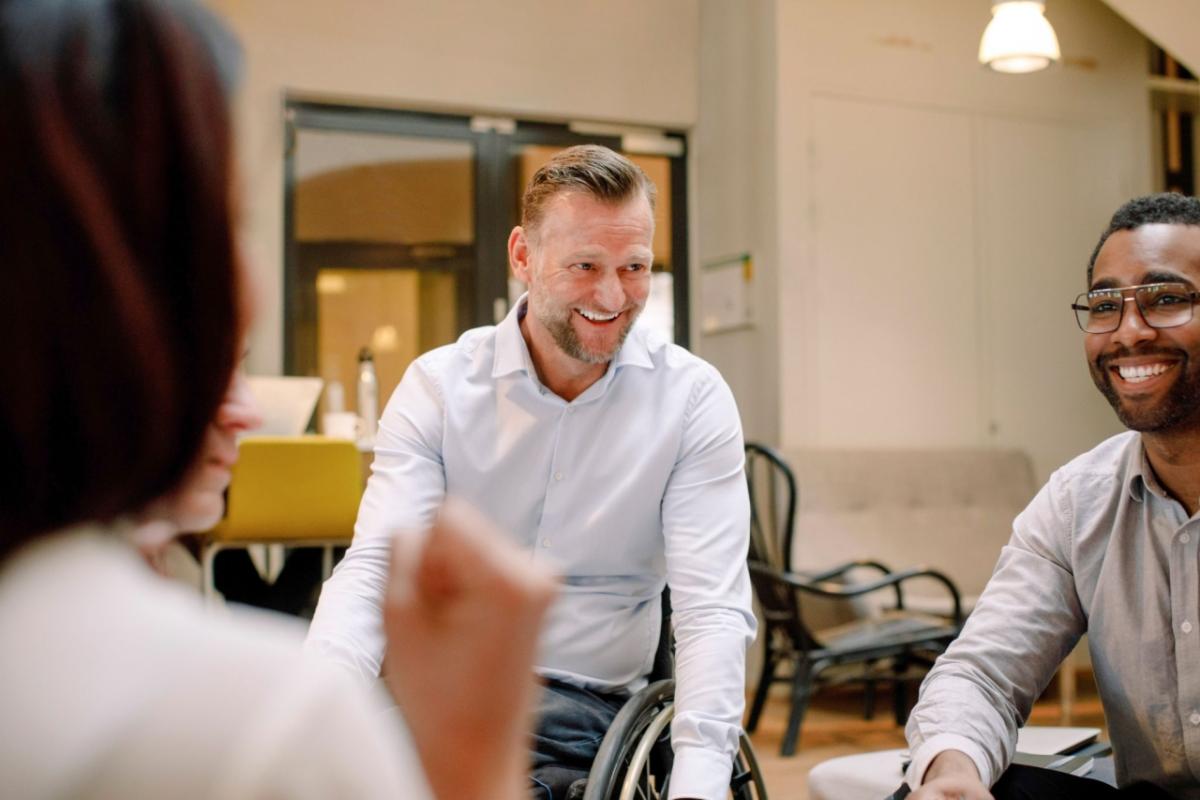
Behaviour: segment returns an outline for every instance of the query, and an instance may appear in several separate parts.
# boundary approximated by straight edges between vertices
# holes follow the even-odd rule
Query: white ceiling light
[[[1044,15],[1044,0],[993,0],[992,18],[982,37],[979,53],[980,62],[997,71],[1012,73],[1026,73],[1043,69],[1062,58],[1056,34]]]

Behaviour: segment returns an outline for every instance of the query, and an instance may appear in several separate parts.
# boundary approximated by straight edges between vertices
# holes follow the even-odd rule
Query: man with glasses
[[[909,800],[934,798],[1167,797],[1200,798],[1200,345],[1200,201],[1173,193],[1133,199],[1116,212],[1094,251],[1088,269],[1089,289],[1072,303],[1093,380],[1129,431],[1113,437],[1059,469],[1014,523],[1014,535],[1001,554],[996,571],[960,636],[931,670],[906,730],[913,758],[906,782],[917,789]],[[1085,632],[1113,746],[1118,790],[1093,780],[1027,767],[1010,767],[1018,729],[1061,662]]]

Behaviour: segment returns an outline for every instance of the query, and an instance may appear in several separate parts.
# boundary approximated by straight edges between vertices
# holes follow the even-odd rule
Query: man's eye
[[[639,263],[635,263],[627,265],[626,270],[630,272],[641,272],[646,270],[646,265]]]
[[[1190,302],[1190,298],[1184,295],[1173,293],[1164,293],[1152,297],[1150,302],[1151,306],[1166,307]]]
[[[1090,307],[1090,313],[1094,315],[1100,315],[1116,313],[1120,307],[1120,303],[1109,299],[1091,300]]]
[[[582,263],[578,263],[574,265],[575,269],[583,271],[589,271],[593,269],[593,265],[590,263],[584,262]]]

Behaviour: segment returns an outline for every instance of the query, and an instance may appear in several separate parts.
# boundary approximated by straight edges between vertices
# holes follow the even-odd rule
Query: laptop
[[[299,436],[306,431],[316,407],[323,385],[323,379],[314,377],[279,376],[247,376],[248,388],[256,401],[264,424],[248,434],[255,435]]]

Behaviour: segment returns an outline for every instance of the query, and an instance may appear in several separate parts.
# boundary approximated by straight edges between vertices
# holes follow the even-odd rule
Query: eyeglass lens
[[[1133,287],[1133,297],[1145,322],[1153,328],[1173,327],[1188,322],[1192,316],[1194,293],[1186,284],[1162,283]],[[1087,332],[1096,333],[1110,332],[1117,329],[1121,322],[1127,289],[1095,290],[1079,295],[1075,304],[1075,310],[1080,327]]]

